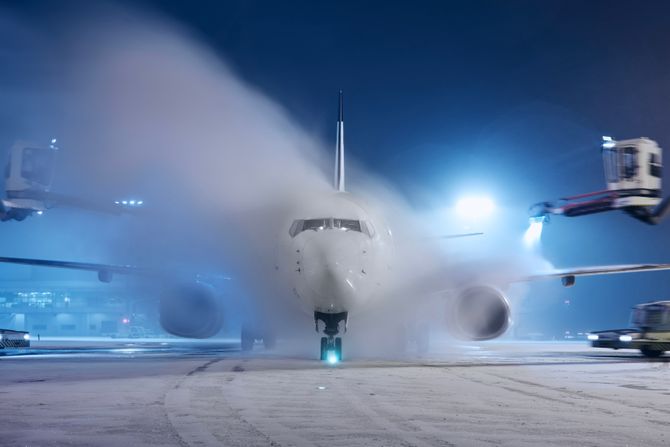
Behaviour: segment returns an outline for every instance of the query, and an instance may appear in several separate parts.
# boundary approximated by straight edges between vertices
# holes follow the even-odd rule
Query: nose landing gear
[[[340,362],[342,359],[342,339],[339,337],[322,337],[321,340],[320,360],[333,364]]]
[[[325,326],[323,333],[327,336],[321,338],[320,345],[320,360],[333,364],[340,362],[342,359],[342,339],[336,336],[339,332],[339,322],[345,321],[345,333],[346,331],[346,323],[348,316],[347,312],[336,313],[332,314],[319,312],[315,312],[314,316],[316,331],[319,332],[319,328],[318,321],[324,322]]]

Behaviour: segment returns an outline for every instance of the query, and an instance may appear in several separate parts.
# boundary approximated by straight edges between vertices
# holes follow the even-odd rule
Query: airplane
[[[423,295],[451,293],[446,301],[449,329],[457,336],[471,340],[491,340],[504,334],[510,325],[510,303],[501,285],[481,283],[476,279],[462,278],[456,281],[445,270],[435,269],[427,273],[420,263],[403,258],[396,236],[382,217],[359,197],[345,189],[345,166],[343,96],[340,91],[333,188],[331,192],[303,201],[281,228],[274,265],[275,276],[304,311],[313,317],[317,332],[323,332],[320,342],[320,359],[332,363],[342,361],[342,340],[340,333],[347,330],[349,315],[368,310],[382,308],[391,295],[419,294]],[[175,288],[160,297],[159,306],[160,322],[164,330],[174,335],[190,338],[209,338],[219,332],[223,324],[223,305],[204,281],[197,280]],[[575,277],[670,269],[670,264],[632,264],[588,267],[547,271],[514,278],[512,282],[558,278],[567,287],[575,285]],[[129,265],[116,265],[7,257],[0,257],[0,262],[91,271],[97,272],[101,281],[110,282],[115,274],[135,274],[160,277],[162,273]],[[240,342],[243,350],[251,349],[255,339],[267,337],[266,345],[270,345],[270,335],[261,336],[243,328]],[[413,270],[414,282],[398,280],[398,270]]]

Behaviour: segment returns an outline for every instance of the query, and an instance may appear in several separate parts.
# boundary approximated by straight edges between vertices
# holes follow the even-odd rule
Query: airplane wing
[[[121,265],[103,264],[78,262],[24,258],[8,257],[0,257],[0,263],[6,263],[46,267],[57,268],[62,268],[74,270],[94,271],[98,273],[98,279],[102,282],[111,282],[113,274],[121,274],[150,275],[155,273],[150,270],[139,267],[128,265]]]
[[[528,276],[522,279],[524,281],[531,281],[536,280],[560,278],[564,286],[569,287],[575,284],[575,277],[584,276],[590,276],[629,273],[651,271],[670,270],[670,264],[625,264],[621,265],[593,266],[568,269],[560,269],[547,272],[542,272]]]

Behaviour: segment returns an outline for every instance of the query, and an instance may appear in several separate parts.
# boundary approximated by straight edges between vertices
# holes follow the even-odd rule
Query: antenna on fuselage
[[[336,190],[341,192],[345,191],[344,166],[344,141],[343,104],[343,93],[340,89],[339,96],[339,108],[337,126],[336,155],[336,160],[334,176],[334,186]]]

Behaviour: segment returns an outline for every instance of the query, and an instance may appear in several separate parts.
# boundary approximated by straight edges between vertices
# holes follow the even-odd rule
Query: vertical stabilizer
[[[343,94],[341,90],[339,93],[339,108],[337,126],[336,156],[336,160],[334,176],[334,186],[337,191],[345,191],[344,155],[344,134],[343,111]]]

